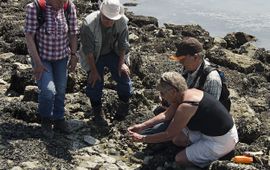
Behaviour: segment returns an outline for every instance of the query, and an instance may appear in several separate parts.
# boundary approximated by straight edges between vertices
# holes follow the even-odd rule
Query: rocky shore
[[[47,139],[42,136],[38,118],[36,114],[37,110],[37,87],[32,75],[32,70],[25,42],[23,31],[25,13],[24,6],[33,0],[0,0],[0,117],[0,169],[75,169],[79,170],[90,169],[118,170],[139,169],[156,169],[160,170],[183,169],[174,163],[174,156],[180,149],[169,143],[157,145],[147,145],[130,141],[127,135],[127,127],[153,116],[152,110],[159,104],[158,94],[155,89],[156,82],[163,72],[171,70],[181,72],[181,65],[166,58],[175,51],[174,43],[179,41],[186,36],[192,36],[198,38],[204,45],[206,56],[210,62],[219,65],[220,70],[224,71],[231,94],[232,104],[231,113],[234,117],[239,134],[240,141],[237,145],[235,155],[241,155],[246,151],[262,151],[262,154],[254,157],[254,162],[250,164],[236,164],[229,160],[214,161],[208,169],[213,170],[266,170],[270,169],[270,66],[270,51],[263,48],[258,48],[251,43],[257,38],[242,32],[229,33],[224,37],[211,37],[208,31],[197,25],[179,25],[167,24],[163,27],[158,27],[158,21],[155,17],[136,16],[130,12],[125,12],[129,19],[129,35],[131,46],[130,53],[132,77],[134,90],[128,115],[124,121],[118,121],[113,118],[118,105],[115,83],[111,79],[110,73],[105,75],[106,80],[103,99],[105,114],[109,121],[109,127],[100,127],[93,122],[91,117],[85,117],[85,113],[89,112],[91,108],[89,101],[84,92],[86,83],[86,74],[79,66],[74,75],[69,75],[66,99],[66,118],[72,133],[68,135],[58,133],[51,139]],[[81,24],[81,19],[94,10],[98,9],[97,0],[74,0],[78,10],[78,16]]]

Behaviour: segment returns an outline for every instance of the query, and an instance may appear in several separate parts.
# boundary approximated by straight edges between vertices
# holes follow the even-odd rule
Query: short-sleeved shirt
[[[52,8],[53,7],[46,3],[45,18],[45,23],[40,27],[37,18],[37,12],[35,4],[31,3],[26,6],[26,15],[25,26],[24,33],[30,33],[35,34],[36,38],[36,43],[37,49],[39,53],[40,58],[50,60],[59,60],[67,57],[70,52],[69,44],[69,40],[68,36],[78,34],[78,29],[76,12],[75,5],[71,2],[69,2],[71,6],[71,11],[68,17],[69,25],[68,24],[64,12],[64,8],[57,11]]]

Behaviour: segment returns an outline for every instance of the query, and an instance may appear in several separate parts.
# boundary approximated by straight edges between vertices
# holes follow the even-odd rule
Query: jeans
[[[112,75],[113,81],[114,79],[117,83],[117,87],[116,88],[119,98],[125,102],[127,102],[131,94],[132,89],[131,85],[131,81],[130,77],[122,74],[120,77],[118,74],[118,70],[119,56],[118,56],[114,53],[110,53],[99,57],[98,62],[97,60],[96,67],[98,72],[101,78],[101,81],[97,81],[94,86],[93,89],[89,83],[88,82],[86,89],[86,94],[90,99],[92,104],[93,103],[100,103],[101,105],[102,91],[104,87],[104,67],[108,68]]]
[[[163,132],[167,129],[170,123],[170,121],[164,121],[166,122],[162,122],[153,126],[153,127],[145,129],[139,134],[143,135],[149,135],[158,133]]]
[[[65,58],[60,60],[52,60],[54,61],[46,60],[41,60],[43,65],[46,67],[47,71],[44,71],[42,75],[40,80],[37,81],[38,87],[40,91],[38,97],[38,111],[41,117],[44,118],[51,118],[55,120],[63,119],[65,110],[64,111],[64,106],[65,94],[67,82],[67,65],[68,57]]]

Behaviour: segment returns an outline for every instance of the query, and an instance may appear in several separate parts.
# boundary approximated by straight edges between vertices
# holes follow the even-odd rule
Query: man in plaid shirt
[[[54,124],[54,129],[63,132],[67,132],[67,125],[64,118],[64,103],[67,80],[67,69],[69,66],[70,72],[74,71],[77,63],[76,51],[77,47],[77,39],[78,29],[75,5],[70,0],[70,12],[66,20],[64,12],[64,5],[68,0],[46,0],[45,13],[44,18],[45,22],[41,25],[38,21],[37,14],[38,11],[34,2],[30,3],[26,6],[26,11],[25,32],[27,47],[33,63],[33,72],[36,79],[40,91],[38,99],[39,100],[38,111],[41,118],[41,125],[44,136],[52,136],[53,134],[52,128]]]

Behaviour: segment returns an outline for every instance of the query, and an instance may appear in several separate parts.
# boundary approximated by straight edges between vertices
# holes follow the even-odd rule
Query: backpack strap
[[[36,6],[37,18],[39,26],[40,27],[42,26],[45,21],[45,16],[44,18],[45,14],[46,4],[46,0],[35,0],[34,2]]]
[[[195,85],[197,81],[201,76],[203,74],[203,70],[205,65],[205,62],[203,61],[198,71],[197,70],[197,74],[189,88],[193,88]]]
[[[199,102],[197,101],[182,101],[181,105],[183,103],[191,104],[193,106],[199,106]]]
[[[36,4],[37,18],[39,26],[40,27],[44,24],[45,20],[45,16],[46,4],[46,0],[34,0],[35,6]],[[64,7],[64,13],[68,26],[69,24],[69,15],[71,12],[71,5],[69,0],[64,4],[63,9]]]
[[[69,0],[64,4],[64,14],[68,25],[69,27],[69,15],[71,12],[71,5]]]
[[[211,72],[217,69],[211,66],[206,66],[203,70],[199,80],[199,84],[198,89],[202,90],[207,78],[207,77],[210,73]]]

